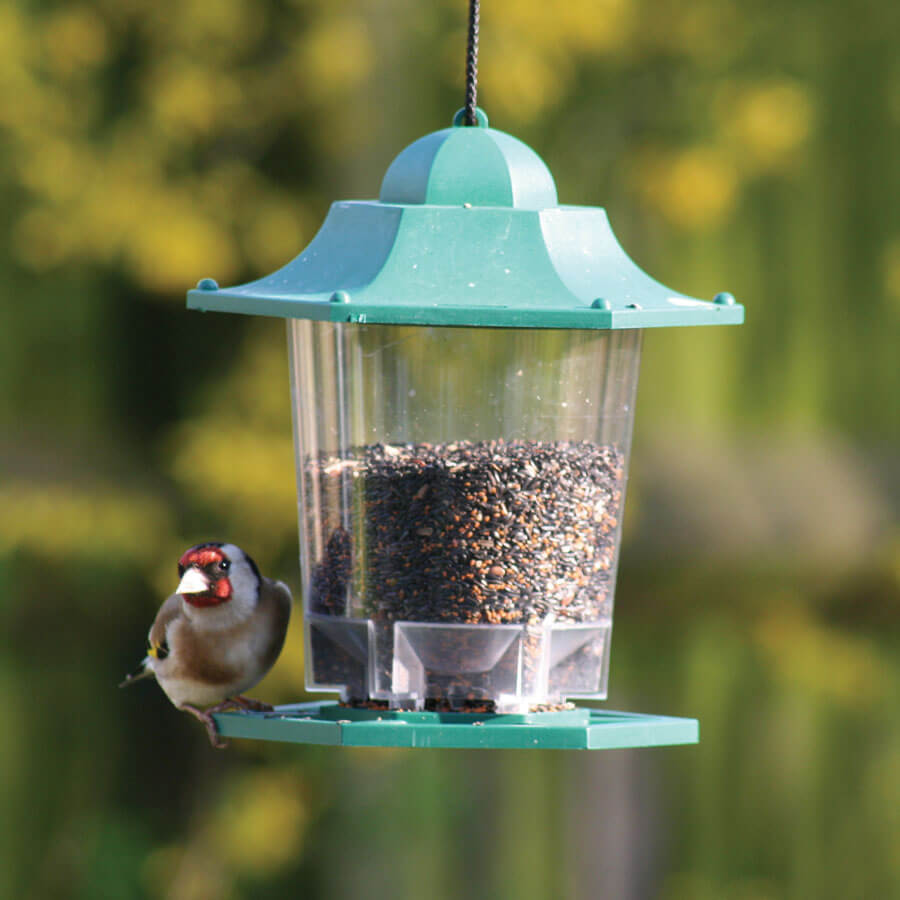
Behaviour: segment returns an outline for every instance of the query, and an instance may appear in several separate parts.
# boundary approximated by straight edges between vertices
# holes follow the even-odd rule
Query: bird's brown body
[[[233,609],[219,607],[196,610],[178,594],[172,594],[162,606],[150,631],[150,646],[168,646],[169,652],[165,657],[152,660],[154,674],[160,686],[175,706],[181,708],[185,704],[202,707],[214,705],[249,690],[261,681],[277,660],[283,646],[290,614],[291,594],[283,584],[262,577],[256,609],[245,619],[236,616]]]
[[[149,648],[142,674],[125,680],[124,685],[151,674],[174,705],[203,721],[213,747],[224,747],[211,714],[231,707],[260,710],[272,708],[241,695],[261,681],[277,660],[285,640],[291,609],[291,593],[285,584],[261,576],[253,560],[234,544],[209,543],[190,548],[179,561],[179,587],[162,605],[148,635]]]

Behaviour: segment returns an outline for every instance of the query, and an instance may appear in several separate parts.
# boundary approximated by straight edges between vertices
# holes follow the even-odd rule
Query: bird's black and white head
[[[256,606],[260,585],[260,573],[254,561],[242,550],[234,544],[209,542],[192,547],[183,554],[178,565],[180,581],[175,593],[181,596],[188,608],[195,610],[217,610],[221,613],[216,618],[242,618],[251,613]]]

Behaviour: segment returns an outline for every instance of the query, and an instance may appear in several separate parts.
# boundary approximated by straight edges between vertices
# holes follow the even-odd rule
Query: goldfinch
[[[292,602],[290,590],[285,584],[261,576],[255,562],[235,544],[211,542],[189,548],[178,563],[180,581],[174,593],[162,604],[148,635],[149,648],[139,673],[124,680],[120,686],[152,675],[177,709],[190,713],[205,725],[211,744],[218,749],[227,746],[217,733],[212,714],[229,709],[272,710],[270,706],[242,695],[261,681],[274,664],[284,644]]]

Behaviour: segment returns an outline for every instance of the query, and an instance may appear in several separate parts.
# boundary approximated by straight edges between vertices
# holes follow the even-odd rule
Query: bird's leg
[[[275,709],[270,705],[260,701],[240,695],[236,695],[225,699],[220,703],[205,710],[209,714],[237,710],[246,710],[262,712],[270,712]]]
[[[241,695],[236,695],[232,700],[245,709],[260,712],[271,712],[275,709],[272,705]]]
[[[206,728],[209,739],[212,746],[217,749],[224,749],[228,746],[227,742],[223,741],[220,737],[217,731],[215,722],[211,714],[215,707],[210,711],[204,712],[197,708],[188,704],[182,704],[179,708],[189,713],[203,723]]]
[[[244,708],[238,701],[232,698],[226,698],[225,700],[207,709],[206,713],[211,715],[215,713],[238,710]]]

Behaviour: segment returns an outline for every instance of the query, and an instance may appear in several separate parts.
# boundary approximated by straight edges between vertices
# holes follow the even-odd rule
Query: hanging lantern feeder
[[[538,154],[512,136],[492,128],[474,104],[447,128],[419,139],[400,153],[386,171],[378,201],[337,201],[311,244],[281,270],[248,284],[224,289],[205,278],[187,296],[191,309],[282,317],[287,320],[298,489],[307,689],[340,693],[341,700],[283,706],[272,713],[221,714],[215,718],[223,736],[361,746],[606,748],[697,742],[696,720],[574,707],[570,699],[606,697],[614,592],[643,328],[742,323],[744,310],[725,292],[710,302],[675,293],[647,276],[624,254],[602,209],[559,205],[554,180]]]

